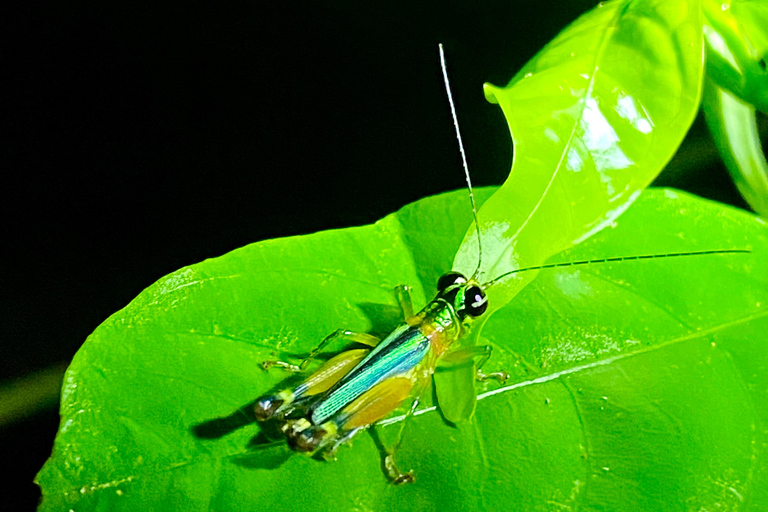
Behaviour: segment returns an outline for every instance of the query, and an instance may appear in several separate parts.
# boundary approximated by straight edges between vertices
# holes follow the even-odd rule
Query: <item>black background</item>
[[[501,184],[512,162],[510,139],[500,109],[485,102],[480,84],[487,81],[502,85],[565,25],[591,6],[592,2],[495,0],[476,5],[466,2],[274,2],[180,3],[61,2],[51,5],[29,2],[3,8],[1,53],[2,189],[3,288],[1,381],[7,382],[69,360],[90,332],[154,281],[173,270],[259,240],[372,222],[423,196],[463,187],[463,177],[438,63],[437,42],[446,46],[455,98],[475,185]],[[33,509],[40,495],[31,480],[49,454],[59,421],[55,405],[3,428],[0,441],[7,510]],[[681,186],[716,199],[741,204],[699,120],[662,183]]]

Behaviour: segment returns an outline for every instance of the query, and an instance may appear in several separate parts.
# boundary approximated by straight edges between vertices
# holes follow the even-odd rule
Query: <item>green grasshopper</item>
[[[486,345],[460,347],[461,341],[466,337],[474,320],[484,315],[488,308],[487,289],[499,283],[506,277],[521,272],[571,266],[666,257],[747,252],[743,250],[721,250],[620,257],[549,264],[512,270],[482,284],[477,277],[482,261],[482,248],[476,207],[444,61],[442,45],[440,49],[442,70],[463,162],[478,238],[478,267],[470,278],[452,270],[438,279],[436,297],[414,315],[408,287],[400,285],[396,292],[405,321],[382,340],[370,334],[339,330],[326,337],[299,365],[278,361],[266,361],[261,364],[264,369],[277,366],[296,372],[304,371],[312,359],[331,341],[341,339],[370,347],[347,350],[330,359],[296,387],[261,397],[255,401],[254,413],[258,423],[273,422],[293,450],[328,459],[334,458],[337,448],[363,430],[377,423],[411,398],[405,419],[413,415],[419,403],[419,398],[436,370],[456,368],[476,360],[476,379],[481,380],[494,379],[504,382],[509,377],[505,371],[484,374],[482,368],[491,356],[492,346]],[[396,467],[393,450],[385,453],[384,466],[387,478],[396,485],[415,481],[412,471],[404,472]],[[403,430],[402,425],[395,446],[399,445]]]
[[[437,296],[415,315],[406,288],[400,287],[400,304],[406,316],[405,321],[381,341],[369,334],[338,331],[327,337],[298,367],[270,360],[262,364],[264,368],[277,365],[299,370],[332,339],[342,338],[372,347],[372,349],[354,349],[343,352],[328,361],[298,386],[257,400],[254,412],[258,421],[278,420],[289,445],[294,450],[311,454],[322,452],[325,458],[332,458],[338,446],[352,438],[355,434],[382,419],[408,399],[414,397],[408,415],[412,414],[418,404],[419,398],[437,367],[451,367],[479,357],[478,378],[482,380],[492,377],[505,381],[508,374],[500,372],[489,375],[482,373],[481,368],[491,355],[491,346],[474,346],[451,350],[456,343],[467,334],[470,322],[485,313],[488,303],[481,284],[456,272],[450,272],[439,278]],[[413,473],[398,471],[391,454],[384,459],[388,478],[395,484],[413,482]]]

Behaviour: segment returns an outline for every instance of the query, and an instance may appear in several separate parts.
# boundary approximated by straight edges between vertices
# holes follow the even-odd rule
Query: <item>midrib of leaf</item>
[[[700,330],[649,346],[640,348],[633,351],[615,355],[604,359],[577,366],[532,379],[496,389],[477,395],[479,400],[527,386],[551,381],[570,374],[576,373],[596,367],[609,365],[617,361],[632,357],[638,356],[676,344],[705,337],[709,335],[763,318],[768,317],[768,311],[766,311],[728,322],[716,325],[706,329]]]
[[[534,207],[525,220],[510,239],[510,248],[518,236],[538,210],[546,197],[564,165],[564,160],[568,152],[571,147],[578,127],[580,126],[585,106],[586,99],[591,98],[596,78],[599,72],[599,68],[598,63],[602,57],[608,43],[613,36],[618,19],[625,13],[628,3],[620,10],[618,9],[609,30],[606,30],[604,35],[601,39],[599,48],[594,57],[593,64],[593,68],[588,87],[584,95],[579,101],[580,108],[578,117],[573,124],[567,142],[564,147],[557,165],[547,186]],[[514,164],[511,171],[514,172]]]

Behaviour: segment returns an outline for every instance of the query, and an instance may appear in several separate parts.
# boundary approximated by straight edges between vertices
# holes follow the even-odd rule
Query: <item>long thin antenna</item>
[[[482,263],[482,248],[477,210],[475,201],[465,152],[461,135],[455,107],[448,78],[447,69],[443,45],[439,44],[440,61],[445,87],[449,102],[457,139],[462,159],[466,182],[468,187],[477,236],[478,246],[478,262],[476,270],[473,274],[473,278],[477,277],[479,271]]]
[[[720,254],[750,253],[753,251],[746,249],[723,249],[719,250],[711,250],[658,254],[626,256],[614,257],[599,259],[555,263],[513,270],[500,275],[481,286],[485,287],[490,286],[510,275],[527,271],[595,264],[630,261],[655,259],[673,257],[694,256]]]

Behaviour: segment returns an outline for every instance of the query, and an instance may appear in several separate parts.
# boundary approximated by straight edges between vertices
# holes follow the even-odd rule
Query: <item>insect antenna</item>
[[[478,248],[478,260],[477,267],[472,276],[473,279],[477,277],[481,267],[482,261],[482,248],[478,216],[471,180],[464,147],[459,127],[457,116],[448,77],[443,45],[439,44],[440,63],[445,87],[449,102],[456,135],[458,142],[461,155],[465,178],[469,193],[475,227],[477,236]]]
[[[513,270],[500,275],[481,286],[486,287],[491,286],[507,276],[527,271],[557,268],[566,267],[617,262],[656,259],[678,257],[710,255],[721,254],[737,254],[750,253],[753,251],[746,249],[719,249],[715,250],[708,250],[645,255],[624,256],[596,259],[554,263],[537,266],[518,269]]]

